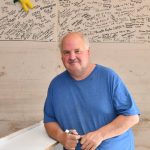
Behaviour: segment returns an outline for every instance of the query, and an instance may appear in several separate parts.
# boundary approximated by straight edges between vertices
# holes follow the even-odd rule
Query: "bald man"
[[[139,115],[140,113],[136,105],[134,100],[130,94],[127,88],[121,79],[112,69],[105,67],[101,65],[91,63],[90,58],[90,51],[88,39],[81,33],[77,32],[71,32],[64,36],[61,41],[60,46],[61,58],[66,70],[54,78],[51,82],[48,91],[47,97],[45,102],[44,111],[44,122],[46,130],[49,136],[53,138],[64,146],[64,149],[72,150],[76,149],[91,150],[134,150],[134,140],[132,131],[131,127],[132,127],[139,122]],[[69,134],[64,131],[67,129],[70,131]]]

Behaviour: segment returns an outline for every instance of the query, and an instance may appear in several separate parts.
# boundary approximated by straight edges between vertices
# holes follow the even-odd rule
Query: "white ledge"
[[[41,122],[34,125],[24,129],[18,131],[0,139],[0,150],[49,150],[53,148],[57,143],[57,142],[49,137],[48,136],[45,130],[44,126],[45,125]]]

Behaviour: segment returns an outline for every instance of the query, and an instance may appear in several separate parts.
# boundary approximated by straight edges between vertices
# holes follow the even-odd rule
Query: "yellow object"
[[[29,1],[31,0],[19,0],[21,4],[23,9],[27,12],[28,12],[29,8],[32,9],[33,8],[33,4]]]

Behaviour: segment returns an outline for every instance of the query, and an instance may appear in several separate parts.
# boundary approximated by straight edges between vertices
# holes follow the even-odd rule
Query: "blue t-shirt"
[[[96,65],[96,66],[89,76],[82,80],[77,80],[73,79],[67,71],[62,73],[53,79],[49,87],[47,97],[45,102],[44,111],[44,123],[51,122],[57,122],[64,131],[67,129],[76,129],[79,134],[83,135],[89,132],[94,131],[105,125],[109,123],[113,120],[119,115],[135,115],[140,113],[133,99],[128,90],[122,81],[119,77],[114,71],[110,69],[100,65]],[[121,147],[121,150],[134,150],[134,141],[132,131],[130,128],[128,131],[120,135],[103,141],[96,150],[119,150]],[[79,143],[76,149],[81,149]]]

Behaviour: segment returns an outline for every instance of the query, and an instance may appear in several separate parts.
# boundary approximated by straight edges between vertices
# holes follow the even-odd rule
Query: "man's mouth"
[[[73,64],[78,63],[78,60],[76,59],[72,60],[69,60],[69,62],[68,60],[69,64]]]

